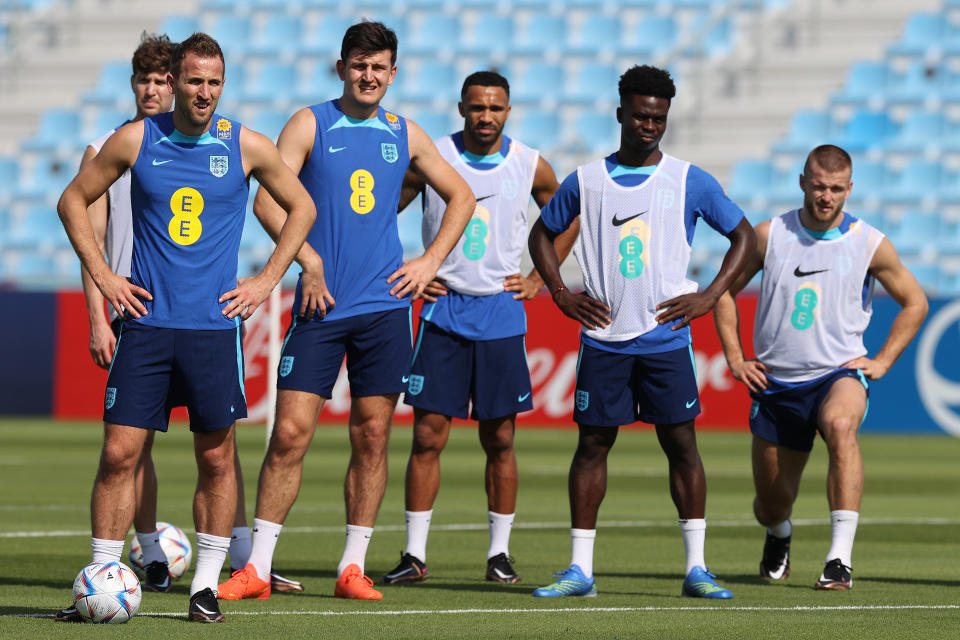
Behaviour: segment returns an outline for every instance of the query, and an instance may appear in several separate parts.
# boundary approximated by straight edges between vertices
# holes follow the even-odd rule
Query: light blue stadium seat
[[[451,117],[446,111],[442,112],[431,109],[423,109],[410,116],[431,138],[435,140],[440,137],[451,133],[455,130],[462,128],[462,122],[456,123],[452,122]]]
[[[566,85],[563,96],[565,102],[593,103],[598,100],[605,100],[618,102],[618,86],[619,78],[622,72],[615,64],[596,61],[591,61],[583,64],[575,74],[571,75],[565,71]]]
[[[250,19],[244,16],[225,13],[219,15],[211,31],[210,35],[217,40],[225,54],[234,54],[242,56],[246,53],[251,40],[252,28]]]
[[[242,99],[247,101],[272,102],[285,100],[298,84],[297,67],[293,64],[272,59],[264,62],[252,82],[247,82],[243,89]]]
[[[935,46],[944,39],[947,28],[945,17],[942,13],[918,12],[909,16],[900,40],[890,45],[887,49],[888,55],[901,56],[922,56],[929,50],[931,46]]]
[[[621,39],[622,22],[619,17],[597,13],[592,13],[586,19],[579,29],[575,30],[567,44],[568,51],[582,55],[616,51],[620,47]]]
[[[884,223],[884,231],[898,252],[909,255],[919,253],[925,250],[934,250],[938,244],[941,225],[939,214],[935,211],[917,210],[909,210],[901,215],[895,217],[887,216]]]
[[[28,168],[26,172],[21,171],[21,181],[15,196],[20,199],[33,200],[40,200],[55,203],[67,185],[76,174],[79,164],[66,163],[50,154],[46,154],[36,159],[32,167]]]
[[[864,109],[856,111],[844,127],[844,132],[841,144],[847,151],[853,153],[860,152],[875,148],[882,148],[887,138],[894,136],[897,132],[897,127],[886,111],[875,111]]]
[[[829,142],[833,132],[833,121],[829,112],[821,110],[801,109],[794,113],[786,136],[781,140],[773,144],[772,148],[775,153],[790,154],[805,154],[817,146]]]
[[[257,112],[254,116],[250,124],[250,128],[263,134],[275,142],[284,126],[292,114],[287,110],[264,109]]]
[[[21,251],[15,260],[15,279],[35,283],[48,283],[56,278],[57,271],[57,263],[53,256],[45,253],[38,253],[34,251]]]
[[[512,18],[508,15],[504,15],[489,13],[484,13],[479,16],[477,20],[472,26],[465,28],[460,45],[460,52],[477,55],[490,55],[498,51],[505,52],[511,47],[514,37],[514,27]]]
[[[463,80],[459,78],[453,64],[437,60],[425,59],[419,67],[405,75],[400,94],[403,100],[414,102],[432,102],[436,99],[441,98],[456,102],[459,98],[459,89]]]
[[[88,143],[93,141],[112,129],[117,129],[130,119],[135,116],[135,107],[132,103],[130,108],[121,110],[116,108],[103,108],[99,109],[95,116],[92,129],[86,137]]]
[[[513,130],[516,134],[516,137],[528,145],[545,152],[555,148],[560,145],[562,134],[559,115],[554,111],[528,110],[519,123],[515,124]]]
[[[430,12],[425,14],[417,27],[411,30],[410,39],[403,45],[405,52],[421,55],[435,55],[439,52],[456,50],[461,32],[460,20],[457,15],[438,12]]]
[[[960,257],[960,220],[955,218],[951,219],[941,218],[941,225],[938,233],[937,242],[937,248],[940,253],[955,257]]]
[[[718,18],[706,10],[697,15],[685,33],[687,41],[692,43],[684,47],[684,54],[688,56],[720,56],[725,54],[731,49],[733,42],[733,26],[729,16]]]
[[[404,257],[408,259],[422,254],[424,250],[421,231],[422,227],[422,197],[411,203],[398,217],[398,232],[403,249]]]
[[[173,42],[180,42],[184,40],[194,33],[200,31],[199,21],[194,17],[183,15],[173,15],[164,19],[160,27],[160,33],[166,34]]]
[[[930,100],[938,99],[942,89],[942,69],[937,65],[930,64],[922,60],[918,60],[911,64],[903,74],[895,74],[890,77],[885,97],[888,104],[893,105],[905,105],[914,106],[921,105]]]
[[[888,204],[905,204],[918,203],[926,199],[935,199],[939,191],[941,179],[941,165],[939,161],[930,161],[919,159],[913,159],[899,172],[892,176],[881,193],[884,201]]]
[[[925,261],[909,256],[902,260],[904,264],[916,278],[921,286],[929,293],[939,293],[941,288],[940,277],[941,279],[941,271],[937,263]]]
[[[831,96],[831,103],[863,106],[871,100],[881,100],[885,97],[890,76],[890,71],[885,61],[860,61],[853,64],[849,70],[846,83],[842,89]]]
[[[673,15],[663,15],[649,14],[643,17],[633,32],[626,34],[623,54],[633,56],[650,56],[656,54],[664,54],[674,47],[677,31],[676,22]]]
[[[20,168],[19,162],[16,157],[7,156],[0,156],[0,199],[11,196],[19,186]]]
[[[301,40],[302,19],[298,16],[279,14],[273,14],[268,17],[265,23],[254,35],[248,49],[249,53],[260,55],[274,55],[291,54],[300,50]]]
[[[546,14],[533,17],[515,35],[512,51],[524,54],[555,52],[564,49],[567,38],[567,26],[565,18],[561,15]]]
[[[521,73],[511,73],[511,101],[515,103],[537,103],[546,98],[557,97],[563,92],[565,68],[559,64],[537,61],[527,64]]]
[[[21,145],[23,149],[33,151],[50,151],[60,148],[73,148],[83,145],[80,114],[74,109],[50,109],[44,112],[34,136],[25,141]]]
[[[343,90],[343,81],[339,79],[334,65],[326,60],[318,60],[295,90],[295,99],[302,104],[313,104],[325,101],[341,95]]]
[[[354,22],[352,17],[330,14],[325,14],[321,20],[311,28],[304,30],[302,41],[302,49],[316,55],[328,55],[333,54],[338,60],[343,37],[346,31]]]
[[[128,101],[131,93],[130,79],[132,74],[132,69],[129,61],[123,62],[108,62],[101,69],[99,78],[95,88],[83,94],[83,102],[90,104],[115,104],[119,102]]]
[[[765,196],[770,189],[774,171],[769,161],[764,159],[741,159],[734,166],[727,190],[729,196],[736,202],[742,201],[746,202],[756,198]]]
[[[886,141],[886,149],[893,152],[912,153],[919,153],[930,147],[936,148],[940,146],[942,137],[946,131],[946,122],[944,114],[940,110],[932,111],[918,109],[911,112],[896,135]]]
[[[10,233],[4,242],[10,247],[21,249],[27,249],[41,247],[49,249],[70,246],[65,231],[54,207],[49,205],[29,207],[18,223],[11,225]]]
[[[593,155],[601,154],[605,155],[615,151],[619,148],[620,127],[616,120],[614,111],[603,113],[590,109],[583,109],[575,118],[574,124],[575,138],[574,147],[588,152]]]
[[[806,155],[795,157],[792,163],[786,166],[775,167],[771,176],[770,185],[767,190],[767,196],[778,203],[778,207],[787,206],[793,208],[799,205],[803,197],[799,183],[799,175],[803,173]]]

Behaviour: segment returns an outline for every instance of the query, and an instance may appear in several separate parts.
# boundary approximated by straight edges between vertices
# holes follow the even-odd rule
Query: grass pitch
[[[89,559],[89,497],[102,439],[100,425],[28,419],[2,419],[0,433],[0,638],[125,637],[177,639],[191,637],[268,638],[706,638],[952,638],[960,625],[960,534],[960,440],[943,437],[862,437],[867,483],[854,554],[854,589],[848,593],[813,591],[830,540],[825,493],[826,456],[821,442],[814,450],[795,509],[791,578],[770,585],[756,576],[764,532],[753,520],[748,434],[702,433],[698,438],[709,481],[707,559],[719,582],[734,592],[732,602],[681,599],[683,549],[667,487],[666,462],[651,431],[623,429],[609,460],[609,490],[601,509],[595,561],[599,598],[538,599],[529,594],[570,561],[566,477],[576,438],[575,430],[521,429],[516,440],[522,482],[511,549],[522,583],[505,586],[484,581],[487,538],[482,453],[473,428],[455,428],[442,459],[442,480],[428,545],[429,581],[415,585],[383,587],[383,602],[344,601],[332,598],[335,570],[343,545],[342,481],[349,453],[345,428],[319,428],[305,465],[303,487],[276,549],[275,568],[305,583],[305,594],[276,594],[271,599],[223,603],[226,625],[191,625],[184,622],[191,570],[169,594],[145,593],[139,616],[123,627],[55,624],[48,615],[70,602],[72,578]],[[190,530],[195,471],[189,432],[179,424],[157,438],[154,454],[160,480],[158,518]],[[396,427],[391,444],[390,482],[367,558],[367,573],[377,580],[397,563],[403,544],[403,476],[412,434],[410,427]],[[263,428],[241,427],[238,432],[250,520],[264,444]]]

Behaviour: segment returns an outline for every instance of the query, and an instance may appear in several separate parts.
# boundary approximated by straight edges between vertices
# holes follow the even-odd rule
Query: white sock
[[[792,535],[792,525],[791,520],[787,519],[782,522],[772,527],[767,528],[767,532],[778,538],[786,538]]]
[[[259,578],[263,580],[269,580],[272,567],[272,559],[279,535],[284,525],[255,518],[253,522],[252,537],[252,546],[246,563],[253,564]]]
[[[705,519],[680,519],[679,524],[686,556],[686,565],[685,576],[695,567],[706,569],[706,565],[704,557],[704,549],[706,525]]]
[[[410,554],[422,562],[426,563],[426,546],[432,514],[432,509],[425,511],[405,511],[406,527],[406,544],[405,553]]]
[[[346,536],[344,552],[337,569],[338,578],[349,564],[355,564],[359,566],[361,573],[364,573],[365,567],[364,563],[367,550],[373,531],[373,527],[365,527],[347,524],[346,527]]]
[[[596,529],[588,530],[571,528],[572,551],[570,565],[578,565],[587,579],[591,578],[593,571],[593,552],[596,535]]]
[[[832,533],[831,546],[826,558],[826,562],[838,557],[846,567],[851,567],[852,550],[859,516],[858,512],[845,510],[830,511]]]
[[[145,567],[153,562],[166,562],[167,558],[159,542],[159,533],[156,529],[152,532],[136,532],[136,537],[141,546],[143,559],[143,566]]]
[[[235,571],[244,568],[248,561],[251,554],[252,542],[250,529],[244,525],[239,527],[233,527],[231,534],[231,539],[229,552],[231,571]]]
[[[488,550],[487,559],[491,558],[502,553],[509,555],[509,540],[513,524],[515,517],[515,513],[507,514],[502,514],[491,511],[488,511],[490,544]]]
[[[114,540],[91,538],[92,562],[120,562],[125,540]]]
[[[230,544],[230,538],[197,532],[196,536],[197,542],[197,550],[195,572],[190,588],[190,596],[208,587],[216,594],[220,575]]]

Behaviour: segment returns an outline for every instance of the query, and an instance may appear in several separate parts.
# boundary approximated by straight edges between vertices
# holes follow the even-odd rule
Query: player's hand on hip
[[[533,299],[544,285],[519,274],[513,274],[504,279],[504,291],[510,292],[511,291],[518,292],[513,297],[514,300]]]
[[[692,320],[709,312],[714,306],[717,300],[712,297],[701,292],[682,295],[658,304],[656,310],[665,310],[655,318],[659,324],[666,324],[675,320],[682,319],[671,330],[677,330],[687,326]]]
[[[420,296],[427,302],[437,302],[437,297],[448,295],[449,289],[441,279],[434,279],[427,284]]]
[[[768,370],[764,364],[756,360],[744,360],[738,363],[730,365],[731,374],[737,380],[745,384],[750,391],[755,392],[759,392],[767,388],[768,384],[766,373]]]
[[[864,357],[859,357],[842,365],[843,368],[856,369],[860,369],[868,379],[874,380],[881,379],[889,369],[889,366],[877,360]]]
[[[412,294],[412,301],[420,298],[428,284],[433,281],[440,265],[425,254],[412,260],[404,262],[403,266],[390,275],[387,280],[387,284],[393,284],[389,294],[399,299]]]
[[[304,269],[301,276],[301,304],[298,312],[299,316],[309,319],[313,317],[314,313],[319,313],[320,318],[324,318],[327,313],[336,303],[325,282],[325,277],[321,264],[320,268]]]
[[[554,295],[554,301],[564,314],[577,321],[584,327],[590,330],[607,327],[611,321],[609,308],[603,303],[591,297],[585,293],[574,294],[565,288]]]
[[[104,322],[91,326],[89,349],[95,363],[98,366],[105,369],[109,369],[116,343],[116,339],[109,325]]]
[[[272,288],[263,276],[259,274],[252,277],[238,279],[238,287],[225,293],[218,299],[219,303],[229,303],[222,309],[222,314],[230,319],[239,316],[243,321],[250,317],[268,296]]]
[[[147,315],[147,310],[140,298],[152,301],[153,297],[147,290],[135,285],[126,278],[112,273],[106,273],[96,284],[107,301],[116,309],[121,309],[134,318],[140,318]]]

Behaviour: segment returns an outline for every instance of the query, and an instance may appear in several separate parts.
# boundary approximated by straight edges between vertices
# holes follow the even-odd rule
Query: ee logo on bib
[[[351,174],[350,179],[350,186],[351,190],[350,201],[350,205],[354,212],[361,214],[367,214],[375,207],[375,198],[373,193],[374,179],[371,173],[364,169],[358,169]]]
[[[186,246],[195,243],[200,237],[202,233],[202,225],[198,217],[203,213],[204,203],[203,197],[196,189],[188,187],[182,187],[174,192],[170,200],[170,206],[173,216],[168,225],[168,232],[172,240],[179,245]]]

